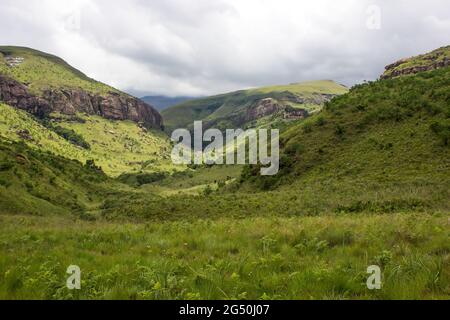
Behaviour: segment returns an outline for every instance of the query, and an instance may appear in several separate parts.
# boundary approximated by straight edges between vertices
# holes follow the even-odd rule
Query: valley
[[[153,107],[113,88],[90,79],[58,58],[35,50],[15,47],[0,47],[0,216],[0,299],[362,299],[448,299],[450,295],[450,148],[450,66],[441,63],[450,50],[444,47],[424,60],[439,59],[433,66],[422,69],[423,56],[401,61],[409,68],[407,73],[393,72],[389,65],[382,79],[357,85],[349,89],[330,80],[315,81],[253,89],[186,101],[158,113]],[[260,166],[174,165],[171,159],[172,143],[168,136],[174,128],[192,129],[194,120],[202,120],[209,128],[280,128],[280,172],[273,176],[260,176]],[[365,285],[367,265],[380,265],[383,270],[383,290],[370,291]],[[75,264],[83,270],[82,290],[69,292],[65,287],[66,267]]]

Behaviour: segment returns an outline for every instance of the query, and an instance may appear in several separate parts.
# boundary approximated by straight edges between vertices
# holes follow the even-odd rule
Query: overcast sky
[[[401,58],[425,52],[450,43],[450,6],[448,0],[314,0],[308,1],[292,0],[110,0],[0,0],[0,44],[27,46],[58,55],[91,77],[138,96],[149,94],[180,95],[207,95],[263,85],[292,83],[305,80],[330,79],[349,85],[376,78],[383,72],[384,66]]]

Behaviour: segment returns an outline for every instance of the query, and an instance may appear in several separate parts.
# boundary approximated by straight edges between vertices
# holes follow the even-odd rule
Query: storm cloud
[[[54,0],[1,0],[0,5],[0,44],[5,45],[18,45],[30,47],[58,55],[91,77],[136,95],[161,94],[172,96],[183,95],[207,95],[263,85],[280,84],[319,79],[331,79],[347,85],[375,79],[383,72],[384,66],[403,57],[411,56],[450,44],[450,7],[447,0],[387,0],[383,1],[349,0],[320,0],[310,1],[288,0],[127,0],[68,1]]]

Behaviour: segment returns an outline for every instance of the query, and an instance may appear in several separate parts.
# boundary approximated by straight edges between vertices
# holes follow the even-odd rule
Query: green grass
[[[84,165],[77,161],[71,160],[29,147],[23,143],[11,143],[0,139],[0,214],[25,214],[46,216],[57,215],[70,215],[74,217],[87,217],[87,212],[100,205],[106,193],[121,190],[126,187],[118,184],[92,167]]]
[[[170,156],[172,149],[169,138],[163,132],[156,130],[148,130],[140,127],[135,123],[131,121],[120,121],[108,120],[98,116],[93,116],[77,115],[83,121],[62,121],[58,124],[63,127],[74,131],[85,139],[90,146],[89,157],[95,160],[97,164],[101,166],[105,172],[112,176],[118,176],[123,173],[156,172],[170,172],[178,170],[183,170],[184,166],[176,166],[172,164],[171,156]]]
[[[70,159],[77,159],[84,162],[89,158],[89,151],[77,147],[44,126],[36,120],[33,116],[26,112],[10,106],[0,103],[0,136],[4,139],[15,141],[21,141],[23,140],[18,133],[25,130],[29,132],[32,140],[26,140],[27,144],[35,149],[39,149],[51,152],[55,154],[62,155]]]
[[[450,251],[448,215],[430,213],[417,214],[351,215],[293,218],[256,218],[185,221],[139,224],[107,222],[86,222],[62,218],[40,218],[24,216],[0,216],[0,299],[450,299]],[[70,292],[65,286],[67,277],[66,270],[69,265],[79,265],[82,272],[82,290]],[[382,289],[371,291],[366,288],[367,266],[378,264],[382,269]]]
[[[69,89],[80,89],[91,93],[104,94],[111,92],[119,92],[113,88],[89,78],[79,71],[70,66],[64,61],[58,57],[35,50],[27,48],[17,47],[8,47],[0,46],[0,73],[9,76],[22,83],[28,84],[30,91],[35,94],[40,95],[44,91],[50,89],[58,89],[62,88]],[[7,56],[24,58],[23,63],[13,67],[9,67],[4,58]]]

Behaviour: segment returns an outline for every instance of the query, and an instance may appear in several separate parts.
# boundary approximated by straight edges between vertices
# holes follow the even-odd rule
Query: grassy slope
[[[108,120],[98,116],[90,116],[78,115],[85,123],[65,121],[60,123],[61,126],[71,129],[82,136],[91,146],[89,153],[90,158],[95,160],[109,175],[117,176],[125,172],[131,173],[144,172],[166,171],[170,172],[181,168],[173,165],[170,157],[171,147],[169,139],[164,133],[154,130],[148,131],[141,128],[131,121],[116,121]]]
[[[410,77],[381,81],[356,87],[349,94],[339,97],[329,104],[323,112],[291,128],[282,135],[281,168],[280,173],[273,177],[259,177],[259,168],[246,168],[243,177],[243,184],[238,188],[232,185],[223,188],[207,197],[191,197],[175,196],[167,200],[152,200],[127,196],[119,200],[107,199],[103,213],[107,216],[125,216],[140,219],[171,219],[231,216],[235,217],[280,215],[285,216],[314,215],[330,212],[380,213],[403,212],[418,212],[426,210],[450,211],[450,151],[445,142],[449,135],[448,117],[449,113],[448,93],[450,68]],[[265,188],[273,191],[263,192]]]
[[[95,169],[89,168],[76,161],[56,156],[46,152],[30,148],[22,143],[11,143],[0,139],[0,213],[5,214],[29,214],[47,216],[55,214],[62,215],[83,216],[99,202],[106,191],[111,192],[115,189],[115,183],[105,176],[98,173]]]
[[[449,184],[450,151],[448,145],[450,107],[448,89],[450,82],[450,69],[447,68],[410,77],[381,81],[356,87],[348,94],[335,99],[321,114],[291,128],[282,135],[282,170],[276,177],[266,179],[255,176],[255,181],[272,186],[293,182],[300,183],[308,181],[344,180],[366,183],[389,184],[399,183]]]
[[[34,117],[23,111],[0,103],[0,136],[10,140],[17,141],[22,140],[16,132],[27,129],[34,140],[25,142],[33,148],[51,152],[64,157],[77,160],[83,163],[90,159],[94,160],[108,175],[117,176],[124,172],[139,172],[170,171],[178,169],[170,162],[170,143],[167,136],[161,132],[157,131],[146,132],[131,121],[111,121],[98,116],[91,116],[79,115],[76,119],[84,122],[70,121],[70,117],[64,121],[60,121],[58,125],[73,130],[82,136],[92,147],[88,150],[77,147],[40,124]]]
[[[280,86],[275,86],[246,90],[201,99],[193,100],[187,102],[163,111],[162,113],[168,133],[175,128],[185,128],[193,125],[194,120],[217,121],[219,126],[227,126],[227,118],[232,114],[244,110],[254,102],[261,99],[270,97],[285,101],[289,104],[289,99],[289,95],[293,94],[303,97],[310,97],[314,94],[320,93],[327,94],[342,94],[348,91],[346,88],[331,81],[316,81]],[[290,103],[295,107],[302,107],[312,110],[316,110],[318,105],[301,105]]]
[[[20,141],[22,140],[18,134],[19,131],[27,130],[33,139],[26,143],[34,148],[51,152],[55,154],[63,155],[70,159],[77,159],[83,162],[90,158],[87,150],[77,147],[58,135],[54,132],[48,129],[38,122],[33,116],[22,110],[0,103],[0,136],[11,141]]]

